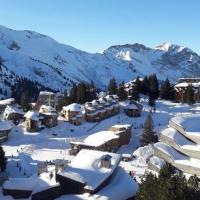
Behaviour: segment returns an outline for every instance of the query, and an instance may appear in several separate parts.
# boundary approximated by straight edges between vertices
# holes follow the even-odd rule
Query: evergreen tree
[[[185,95],[185,99],[186,103],[191,104],[195,103],[194,102],[194,91],[192,87],[192,86],[189,85],[186,91]]]
[[[188,181],[183,174],[182,172],[179,172],[173,167],[169,164],[166,164],[160,171],[158,176],[154,175],[151,173],[146,174],[142,180],[139,189],[138,193],[136,195],[135,199],[138,200],[191,200],[200,200],[200,184],[199,180],[200,179],[195,176],[191,177]]]
[[[117,94],[117,84],[115,78],[114,78],[110,80],[108,87],[108,91],[110,95]]]
[[[167,78],[161,86],[160,91],[160,95],[161,99],[170,100],[171,98],[171,86],[169,81],[168,78]]]
[[[145,76],[142,82],[142,93],[145,95],[147,95],[149,91],[149,80],[147,76]]]
[[[158,98],[159,94],[159,85],[156,75],[157,74],[153,74],[149,76],[149,96],[151,96],[154,100]]]
[[[81,104],[86,102],[87,100],[87,96],[86,87],[85,83],[81,82],[78,86],[77,88],[76,101],[76,102]]]
[[[138,93],[142,93],[142,81],[141,81],[139,76],[138,75],[135,81],[135,84],[137,88],[138,92]]]
[[[88,88],[86,89],[87,95],[87,101],[91,101],[95,99],[96,99],[96,89],[94,84],[92,80],[89,84],[88,83],[86,87]]]
[[[21,94],[20,103],[20,104],[24,111],[26,111],[30,109],[30,105],[29,104],[30,102],[28,96],[26,92],[24,92]]]
[[[120,100],[126,100],[127,98],[127,92],[125,90],[124,84],[125,86],[124,81],[119,85],[119,86],[117,93],[118,96]]]
[[[144,123],[144,127],[143,132],[140,139],[140,145],[143,146],[153,143],[157,142],[158,140],[158,138],[154,130],[154,125],[153,120],[151,114],[149,114],[146,119]]]
[[[131,99],[137,101],[141,100],[140,99],[139,91],[137,85],[133,85],[135,86],[132,86]]]
[[[75,84],[73,84],[73,86],[70,92],[70,99],[73,101],[71,102],[76,102],[77,92],[77,85]]]
[[[149,95],[149,99],[148,100],[149,106],[154,107],[155,105],[155,101],[154,96],[150,93]]]
[[[5,153],[1,145],[0,146],[0,171],[5,171],[6,170],[7,158],[5,157]]]

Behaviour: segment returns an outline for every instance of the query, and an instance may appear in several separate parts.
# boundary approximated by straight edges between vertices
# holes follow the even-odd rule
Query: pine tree
[[[108,91],[110,95],[117,94],[117,84],[115,78],[114,78],[110,80],[108,87]]]
[[[159,94],[159,86],[158,81],[156,75],[157,74],[153,74],[149,76],[149,95],[151,95],[154,100],[158,98]]]
[[[192,87],[192,86],[189,85],[186,91],[185,95],[185,99],[186,103],[191,104],[195,103],[194,102],[194,91]]]
[[[138,75],[135,81],[135,84],[137,88],[139,94],[142,93],[142,81],[141,81],[139,76]]]
[[[75,84],[73,84],[73,86],[70,92],[70,99],[73,101],[71,102],[76,102],[77,92],[77,85]]]
[[[137,101],[141,100],[140,99],[140,97],[137,85],[133,86],[132,85],[131,99]]]
[[[0,171],[5,171],[6,170],[7,158],[5,157],[5,153],[1,145],[0,146]]]
[[[29,102],[30,102],[28,98],[28,96],[26,92],[24,92],[21,94],[20,103],[20,104],[24,111],[26,111],[30,109],[30,107]]]
[[[149,91],[149,80],[147,76],[145,76],[142,82],[142,93],[145,95],[147,95]]]
[[[76,101],[76,102],[81,104],[86,102],[87,100],[87,96],[86,87],[85,83],[81,82],[78,86],[77,88]]]
[[[160,93],[160,97],[161,99],[170,100],[171,98],[171,91],[172,89],[169,81],[168,78],[163,82],[162,86],[161,84]]]
[[[126,100],[127,98],[127,92],[125,90],[124,84],[125,86],[124,81],[119,85],[119,86],[117,93],[118,96],[120,100]]]
[[[154,125],[153,120],[151,114],[149,114],[146,119],[144,123],[144,127],[143,132],[140,139],[140,145],[143,146],[153,143],[157,142],[158,140],[158,138],[154,130]]]
[[[155,101],[154,97],[150,92],[148,102],[149,106],[154,107],[155,105]]]

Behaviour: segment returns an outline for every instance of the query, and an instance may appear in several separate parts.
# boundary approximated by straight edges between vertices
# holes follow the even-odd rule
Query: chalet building
[[[61,114],[66,120],[75,125],[79,125],[83,123],[82,122],[84,118],[82,111],[81,105],[76,103],[74,103],[67,106],[64,106],[62,109]]]
[[[71,147],[70,152],[70,154],[75,155],[81,150],[84,149],[89,149],[102,151],[115,152],[123,145],[128,145],[130,140],[132,131],[131,129],[131,125],[114,125],[116,126],[112,126],[109,130],[103,131],[98,132],[90,135],[81,142],[75,141],[70,143]]]
[[[4,111],[3,116],[5,120],[11,120],[15,123],[17,124],[21,121],[20,120],[24,118],[24,114],[25,114],[21,108],[20,109],[18,105],[7,105]]]
[[[25,119],[25,127],[26,131],[31,132],[35,132],[40,130],[42,126],[41,121],[44,118],[40,116],[38,112],[33,111],[29,111],[24,115]]]
[[[139,117],[141,114],[141,112],[143,108],[142,104],[139,103],[135,101],[132,100],[130,101],[126,104],[123,106],[124,110],[124,112],[125,112],[127,116],[132,117]]]
[[[44,125],[50,128],[51,127],[53,127],[57,125],[58,121],[58,114],[56,110],[54,110],[56,109],[50,106],[42,105],[40,108],[39,113],[42,118],[41,122],[42,124],[43,125]]]
[[[6,142],[8,140],[8,136],[12,128],[12,124],[10,122],[6,121],[1,121],[0,124],[0,143]]]
[[[63,101],[63,95],[58,93],[55,93],[47,91],[41,91],[39,94],[35,107],[36,110],[39,110],[42,105],[47,105],[52,107],[56,109],[59,109],[60,106],[62,101]]]
[[[9,98],[11,99],[0,100],[0,113],[2,113],[5,109],[7,105],[11,105],[15,104],[15,99],[13,98]]]
[[[68,194],[79,194],[86,193],[95,194],[103,188],[108,185],[114,174],[116,170],[121,159],[121,155],[112,153],[83,149],[85,150],[81,150],[68,166],[62,171],[58,172],[56,176],[56,180],[60,183],[63,193]]]
[[[174,85],[175,96],[175,100],[178,102],[182,102],[181,103],[185,102],[185,96],[187,88],[190,86],[193,88],[194,92],[194,101],[199,102],[200,102],[200,78],[182,78],[180,79],[179,79],[177,84]]]
[[[119,140],[120,146],[123,145],[128,145],[130,141],[132,133],[132,126],[128,124],[122,125],[118,125],[120,124],[112,126],[109,130],[114,131],[116,135],[120,136],[119,137]]]
[[[93,122],[97,122],[103,120],[116,114],[119,113],[119,106],[118,101],[119,99],[117,95],[108,95],[103,98],[99,98],[98,100],[94,100],[91,102],[89,102],[85,103],[85,117],[86,121]]]

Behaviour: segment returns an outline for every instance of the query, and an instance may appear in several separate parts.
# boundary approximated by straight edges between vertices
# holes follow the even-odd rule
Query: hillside
[[[63,90],[71,87],[73,83],[84,81],[88,82],[93,80],[98,87],[105,88],[110,78],[115,77],[119,83],[123,80],[128,81],[136,77],[137,75],[142,76],[154,73],[156,73],[159,79],[164,79],[168,76],[171,81],[176,81],[177,77],[188,76],[192,76],[200,74],[200,59],[199,55],[186,47],[165,43],[154,48],[149,48],[140,44],[131,44],[111,46],[102,53],[98,53],[94,54],[82,51],[70,46],[62,44],[47,36],[31,31],[17,31],[0,26],[0,61],[1,65],[0,72],[0,87],[7,91],[4,96],[9,96],[10,92],[9,87],[16,82],[16,77],[25,77],[31,80],[33,80],[49,88],[57,90]]]

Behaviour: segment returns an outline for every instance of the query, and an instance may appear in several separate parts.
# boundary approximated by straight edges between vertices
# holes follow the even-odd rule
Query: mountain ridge
[[[14,77],[23,77],[36,81],[49,88],[62,91],[65,89],[70,89],[74,83],[77,83],[81,81],[89,82],[93,80],[97,87],[105,89],[110,79],[114,77],[116,78],[117,82],[125,81],[129,81],[133,79],[137,76],[142,76],[157,73],[158,79],[163,80],[167,77],[172,81],[175,82],[177,78],[184,76],[192,76],[200,74],[200,56],[189,48],[174,44],[164,43],[154,48],[151,48],[139,43],[119,45],[114,45],[108,48],[101,53],[91,53],[80,50],[68,45],[60,43],[48,36],[32,31],[27,30],[23,31],[17,31],[0,25],[0,60],[7,69],[7,74],[12,73]],[[2,71],[0,71],[0,86],[4,88],[4,75]]]

